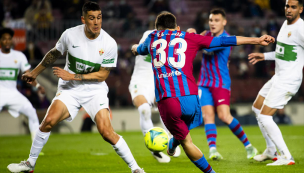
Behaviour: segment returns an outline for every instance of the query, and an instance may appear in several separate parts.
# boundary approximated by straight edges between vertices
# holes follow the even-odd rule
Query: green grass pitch
[[[112,147],[104,141],[99,134],[84,133],[82,134],[52,134],[48,142],[43,149],[45,155],[39,157],[36,166],[35,173],[93,173],[116,172],[120,173],[127,172],[131,172],[127,166],[116,154]],[[225,160],[219,161],[212,161],[208,160],[214,170],[218,173],[281,173],[286,172],[291,173],[298,172],[304,172],[304,126],[279,126],[282,132],[285,140],[296,162],[296,165],[288,166],[270,167],[266,167],[266,163],[270,163],[270,161],[260,163],[255,161],[246,159],[246,153],[242,144],[231,132],[227,127],[218,127],[217,149],[223,156]],[[154,159],[144,145],[144,141],[141,132],[119,132],[124,137],[140,167],[143,167],[147,173],[158,173],[169,172],[178,173],[199,172],[201,171],[192,164],[183,151],[179,158],[172,158],[171,162],[167,164],[160,164]],[[30,136],[10,136],[0,137],[0,173],[10,172],[6,168],[9,163],[16,163],[27,158],[31,144]],[[243,126],[251,143],[262,153],[265,148],[265,142],[259,129],[257,126]],[[202,151],[208,158],[208,148],[205,135],[203,128],[198,128],[191,131],[193,141]]]

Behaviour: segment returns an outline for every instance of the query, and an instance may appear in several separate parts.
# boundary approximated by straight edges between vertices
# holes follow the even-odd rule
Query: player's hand
[[[45,92],[45,88],[43,86],[39,86],[38,88],[38,92],[42,94],[43,94],[47,93]]]
[[[207,32],[207,30],[204,30],[204,31],[200,33],[200,35],[205,36]]]
[[[260,39],[259,44],[265,46],[269,45],[270,43],[274,43],[275,41],[275,40],[272,36],[266,35],[264,35],[260,37]]]
[[[59,78],[61,78],[63,80],[67,81],[72,80],[74,76],[72,76],[74,75],[61,68],[57,67],[52,67],[53,71],[53,74]]]
[[[265,57],[263,53],[252,53],[248,55],[249,63],[251,63],[253,65],[260,61],[264,61],[265,59]]]
[[[32,73],[32,71],[27,71],[22,75],[21,79],[25,81],[29,84],[33,84],[31,83],[35,82],[37,76]]]
[[[137,49],[138,45],[139,44],[134,44],[131,49],[132,52],[135,56],[138,55]]]

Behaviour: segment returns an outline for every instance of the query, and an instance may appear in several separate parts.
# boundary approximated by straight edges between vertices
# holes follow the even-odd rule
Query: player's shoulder
[[[143,37],[147,37],[152,33],[157,30],[148,30],[144,32]]]
[[[302,32],[304,32],[303,30],[304,26],[304,20],[301,18],[299,18],[299,25]]]
[[[11,53],[15,56],[19,58],[24,58],[25,56],[23,52],[17,50],[11,49]]]
[[[108,43],[106,44],[113,46],[113,45],[117,45],[117,44],[114,38],[107,33],[107,32],[102,29],[101,28],[100,35],[101,33],[101,37],[99,37],[100,41],[104,41]]]
[[[78,25],[74,27],[69,28],[65,30],[65,33],[69,33],[82,32],[84,31],[84,24],[80,25]]]

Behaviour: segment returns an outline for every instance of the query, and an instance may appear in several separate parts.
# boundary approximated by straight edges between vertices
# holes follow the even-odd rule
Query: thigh
[[[279,109],[283,109],[284,107],[292,97],[296,93],[292,93],[286,90],[281,88],[275,87],[277,85],[273,85],[266,96],[264,101],[264,105],[266,105],[271,108]]]
[[[26,97],[19,92],[17,91],[11,91],[9,95],[5,96],[6,100],[5,106],[8,106],[8,110],[10,114],[14,117],[18,117],[22,108],[27,107],[33,107],[32,105]]]
[[[129,87],[129,91],[131,95],[133,102],[135,98],[141,95],[144,96],[148,104],[149,103],[151,106],[154,102],[155,98],[154,83],[145,83],[145,81],[140,82],[142,83],[130,83]]]
[[[78,113],[79,109],[81,108],[81,104],[79,102],[80,98],[77,98],[77,96],[73,91],[67,90],[57,91],[56,95],[52,101],[52,105],[54,102],[59,100],[61,102],[58,102],[63,104],[64,105],[59,104],[58,106],[60,107],[64,107],[62,109],[66,108],[69,114],[69,117],[64,120],[71,121],[75,118]],[[51,105],[50,107],[52,107]]]
[[[201,125],[203,121],[202,117],[201,106],[200,108],[199,97],[196,95],[190,95],[186,96],[178,97],[180,102],[182,113],[182,119],[186,124],[189,130]]]
[[[182,113],[180,103],[178,98],[164,98],[158,102],[158,107],[160,114],[161,117],[165,125],[171,134],[178,140],[184,140],[189,132],[188,126],[186,124],[182,119]]]
[[[221,105],[226,105],[230,106],[230,94],[231,96],[230,90],[223,88],[210,88],[210,93],[211,91],[214,102],[214,106],[217,107]]]
[[[258,94],[259,95],[265,98],[266,98],[267,95],[272,86],[274,78],[273,76],[269,81],[267,81],[261,89]]]
[[[212,93],[210,92],[209,87],[199,87],[198,91],[199,93],[199,99],[200,105],[201,107],[209,105],[214,106],[214,102],[212,97]]]

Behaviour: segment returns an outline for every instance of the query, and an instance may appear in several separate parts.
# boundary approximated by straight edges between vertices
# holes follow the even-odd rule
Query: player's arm
[[[72,80],[81,81],[101,82],[105,81],[109,75],[112,67],[100,67],[99,71],[86,74],[72,74],[65,70],[58,67],[53,67],[53,74],[62,79],[63,80],[68,81]]]
[[[237,45],[252,44],[266,46],[270,44],[270,43],[274,43],[275,41],[275,40],[272,36],[266,35],[264,35],[258,38],[259,37],[248,37],[236,36],[237,41]]]
[[[149,35],[144,42],[140,44],[134,44],[131,48],[132,53],[135,55],[145,55],[149,54],[148,45],[150,44],[150,40],[151,40],[149,37]]]
[[[249,62],[254,65],[255,64],[258,62],[266,60],[275,60],[275,52],[273,51],[274,52],[262,53],[252,53],[248,55]]]

